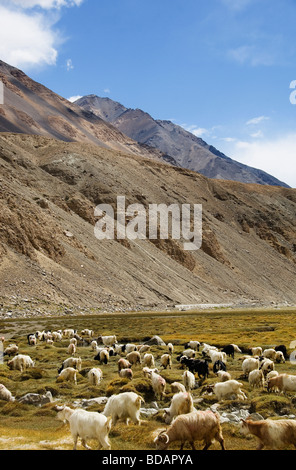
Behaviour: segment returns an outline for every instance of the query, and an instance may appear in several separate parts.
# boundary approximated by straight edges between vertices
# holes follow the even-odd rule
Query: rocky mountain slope
[[[195,172],[143,157],[88,143],[64,142],[43,136],[14,133],[0,133],[0,297],[6,298],[38,300],[52,304],[92,307],[109,311],[139,308],[160,308],[177,304],[231,303],[236,304],[253,302],[261,304],[281,303],[296,304],[296,293],[294,288],[296,269],[295,236],[296,190],[284,188],[209,179]],[[116,209],[117,195],[125,195],[127,204],[140,203],[146,206],[153,203],[203,204],[203,243],[199,251],[184,252],[182,242],[174,240],[98,240],[94,235],[95,218],[94,209],[98,203],[109,203]]]
[[[96,144],[106,148],[118,150],[159,160],[163,160],[162,152],[138,143],[120,132],[117,128],[89,112],[84,110],[33,80],[20,70],[0,61],[0,79],[4,85],[4,104],[0,106],[0,132],[12,132],[41,135],[65,141],[76,141]],[[176,164],[171,157],[170,162]]]
[[[247,166],[228,157],[215,148],[186,130],[170,121],[159,120],[155,120],[147,113],[139,109],[128,109],[119,103],[115,102],[108,98],[103,98],[93,95],[89,95],[76,100],[76,104],[89,111],[95,114],[107,122],[111,123],[123,133],[136,141],[157,149],[173,158],[180,166],[200,173],[210,178],[231,180],[249,183],[255,183],[267,185],[276,185],[287,187],[285,183],[280,181],[274,177],[261,170]]]

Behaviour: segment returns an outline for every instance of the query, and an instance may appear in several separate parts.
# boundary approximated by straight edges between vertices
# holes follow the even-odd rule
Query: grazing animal
[[[226,371],[227,369],[226,365],[223,361],[219,360],[217,361],[213,364],[213,372],[216,374],[219,370]]]
[[[177,393],[182,392],[186,392],[186,389],[184,385],[178,382],[174,382],[172,383],[171,384],[171,389],[172,393],[176,394]]]
[[[278,345],[280,346],[275,346],[275,351],[279,351],[283,353],[285,359],[287,360],[289,357],[287,351],[287,349],[285,345]]]
[[[240,424],[240,432],[245,435],[251,434],[257,437],[259,442],[258,445],[257,450],[261,450],[265,447],[275,450],[285,448],[290,445],[296,446],[296,421],[292,419],[282,419],[276,420],[268,419],[260,421],[253,421],[249,419],[245,420],[242,420]]]
[[[172,343],[168,343],[167,346],[169,354],[173,354],[174,350],[174,347]]]
[[[132,365],[141,364],[141,356],[139,352],[140,351],[132,351],[126,355],[126,358]]]
[[[183,382],[186,390],[189,391],[195,388],[195,378],[194,374],[189,371],[186,370],[183,374],[182,379],[183,377]]]
[[[269,379],[267,385],[267,390],[269,391],[275,388],[277,388],[278,389],[280,393],[292,392],[296,392],[296,376],[294,375],[285,374],[281,374],[277,376]]]
[[[170,424],[175,417],[179,415],[186,414],[192,412],[194,409],[193,403],[193,399],[190,393],[186,392],[179,392],[172,397],[171,403],[169,408],[164,409],[165,414],[164,418],[166,424]]]
[[[16,356],[7,363],[8,367],[13,370],[18,370],[22,372],[27,370],[27,369],[35,366],[35,362],[27,355],[18,354],[17,356]]]
[[[71,343],[70,343],[67,349],[68,354],[74,355],[76,352],[76,348],[75,344]]]
[[[64,369],[70,367],[77,369],[79,372],[81,369],[82,365],[82,361],[80,357],[79,358],[75,358],[71,357],[72,358],[69,358],[64,361],[63,362],[61,367],[58,371],[59,373]]]
[[[11,344],[5,348],[3,352],[4,357],[5,356],[9,356],[10,357],[12,355],[17,354],[19,349],[17,345],[15,344]]]
[[[251,357],[245,359],[242,364],[243,375],[247,377],[251,371],[255,369],[259,369],[259,361],[257,358],[253,358]]]
[[[134,351],[137,351],[137,346],[135,344],[131,343],[126,343],[128,344],[125,344],[123,348],[123,352],[125,352],[127,354]]]
[[[234,358],[235,349],[234,345],[231,344],[226,346],[222,349],[222,353],[223,352],[229,356],[233,358]]]
[[[108,364],[109,358],[109,353],[107,349],[101,349],[97,355],[95,356],[94,360],[96,360],[100,362],[102,364]]]
[[[242,392],[241,387],[243,387],[243,384],[237,381],[232,379],[225,382],[219,382],[215,384],[213,390],[214,392],[217,397],[218,401],[225,399],[229,399],[233,396],[236,398],[244,400],[248,397]]]
[[[199,351],[200,347],[200,342],[198,341],[194,341],[192,340],[185,344],[185,348],[189,348],[194,350]]]
[[[139,395],[133,392],[124,392],[117,395],[113,395],[109,398],[107,403],[104,408],[103,415],[107,417],[111,416],[114,427],[119,419],[124,420],[127,425],[129,420],[136,424],[141,424],[140,415],[140,411],[141,403],[145,403],[144,402],[143,398]]]
[[[262,387],[263,389],[264,385],[264,375],[262,369],[255,369],[249,373],[248,381],[250,385],[251,386],[255,388],[258,387],[258,388]]]
[[[29,334],[28,336],[27,334],[27,339],[28,345],[33,346],[34,344],[34,347],[37,343],[37,336],[36,338],[35,334]]]
[[[65,381],[73,382],[76,386],[77,382],[77,370],[72,367],[69,367],[62,369],[58,376],[56,382]]]
[[[252,347],[250,350],[252,356],[262,356],[262,351],[263,353],[262,347]]]
[[[161,365],[165,369],[167,369],[169,367],[171,370],[172,364],[171,355],[169,354],[163,354],[160,359]]]
[[[183,356],[180,361],[181,364],[186,366],[191,373],[197,373],[199,378],[203,378],[206,379],[209,375],[209,368],[208,363],[206,360],[196,359],[192,359],[188,358],[185,356]]]
[[[146,353],[143,358],[142,365],[145,367],[154,368],[155,366],[155,362],[153,354],[147,353]]]
[[[131,368],[132,364],[127,360],[123,358],[122,358],[118,360],[118,371],[122,370],[123,369]]]
[[[106,346],[110,346],[111,347],[112,345],[117,343],[116,335],[105,336],[101,336],[101,334],[97,339],[98,344],[102,343],[102,344]]]
[[[187,414],[177,416],[167,430],[160,433],[154,440],[157,449],[162,450],[167,450],[170,444],[177,441],[181,442],[180,450],[182,450],[186,442],[189,442],[193,450],[196,450],[194,443],[196,441],[204,441],[204,446],[203,450],[207,450],[211,445],[213,440],[216,440],[220,443],[222,450],[225,450],[224,441],[220,423],[219,416],[211,411],[198,411],[196,410]]]
[[[70,426],[70,430],[73,438],[74,444],[73,450],[76,450],[78,438],[80,438],[83,446],[87,449],[92,449],[87,445],[86,441],[90,439],[98,440],[98,449],[111,450],[111,446],[108,438],[111,428],[111,418],[107,417],[100,413],[96,412],[92,412],[80,409],[74,410],[66,406],[64,407],[56,407],[57,412],[58,410],[57,418],[63,421],[68,421]]]
[[[121,369],[119,372],[119,376],[123,378],[128,378],[126,379],[132,380],[133,376],[133,372],[132,369],[128,368],[124,369]]]
[[[0,400],[11,402],[9,401],[15,401],[15,398],[13,397],[11,392],[2,384],[0,384]]]
[[[161,400],[161,399],[165,397],[166,382],[164,378],[157,373],[153,371],[150,374],[153,391],[154,391],[156,398]]]
[[[159,370],[156,368],[152,369],[147,367],[143,367],[143,371],[144,377],[149,378],[151,378],[152,374],[152,372],[157,373],[155,374],[159,374]]]
[[[89,383],[92,385],[98,386],[103,377],[103,374],[101,369],[99,368],[93,368],[91,369],[90,369],[87,375],[88,377]]]
[[[221,382],[225,382],[229,380],[231,380],[231,376],[230,373],[222,370],[217,371],[217,374]]]
[[[77,332],[77,330],[71,329],[67,329],[63,330],[63,336],[65,336],[67,338],[73,338],[74,336]]]
[[[272,360],[268,359],[263,359],[260,363],[259,369],[262,370],[262,371],[265,377],[270,371],[274,370],[274,362]]]

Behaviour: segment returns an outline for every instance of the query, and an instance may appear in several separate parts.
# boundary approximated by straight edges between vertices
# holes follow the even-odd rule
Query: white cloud
[[[61,7],[79,6],[83,0],[7,0],[0,0],[0,16],[1,20],[0,37],[0,55],[1,59],[13,66],[27,69],[39,66],[50,65],[56,65],[58,54],[58,48],[64,40],[55,26],[61,15],[60,10]]]
[[[43,9],[59,9],[62,7],[66,7],[79,6],[85,0],[12,0],[6,1],[1,0],[0,3],[3,4],[12,4],[19,7],[23,9],[30,9],[35,7],[39,7]]]
[[[77,96],[73,96],[69,98],[68,97],[68,101],[72,102],[73,103],[79,99],[83,97],[80,95],[75,95]]]
[[[66,61],[66,65],[67,71],[69,71],[73,69],[74,69],[74,67],[71,59],[69,59]]]
[[[208,135],[209,131],[207,129],[199,127],[196,125],[192,125],[182,124],[181,127],[182,127],[187,131],[191,133],[197,137],[201,137],[207,135]]]
[[[251,119],[246,122],[246,125],[256,125],[262,122],[270,119],[269,117],[265,116],[258,116],[260,117],[256,117]]]
[[[295,160],[296,138],[296,133],[292,134],[289,134],[280,138],[266,140],[266,139],[254,142],[238,141],[233,146],[230,156],[236,160],[253,167],[258,168],[270,174],[289,185],[296,188],[296,167]]]
[[[243,10],[245,8],[251,3],[254,1],[252,0],[222,0],[222,3],[232,10],[237,11]]]
[[[109,94],[111,92],[109,88],[105,88],[103,91],[105,92],[103,93]]]

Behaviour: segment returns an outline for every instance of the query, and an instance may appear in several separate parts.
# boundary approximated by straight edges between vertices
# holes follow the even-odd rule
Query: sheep
[[[11,344],[5,348],[3,352],[3,355],[6,356],[6,355],[10,357],[12,355],[17,354],[19,349],[17,345],[15,344]]]
[[[231,380],[231,376],[230,373],[223,370],[219,370],[218,372],[217,370],[217,374],[221,382],[225,382],[229,380]]]
[[[245,394],[241,391],[241,387],[243,387],[243,384],[237,381],[232,379],[225,382],[219,382],[215,384],[213,390],[219,402],[223,399],[229,399],[233,396],[235,396],[235,398],[241,399],[243,400],[247,398]]]
[[[17,356],[16,356],[7,363],[8,367],[13,370],[19,370],[22,372],[26,370],[28,368],[34,367],[35,366],[35,362],[27,355],[18,354]]]
[[[218,351],[218,348],[214,346],[209,345],[205,343],[203,343],[202,355],[205,356],[209,355],[209,352],[212,351]]]
[[[81,334],[89,337],[93,337],[94,335],[94,331],[89,329],[85,329],[81,331]]]
[[[56,382],[66,381],[73,382],[76,386],[77,384],[77,370],[72,367],[67,367],[60,371],[60,372],[56,380]]]
[[[259,369],[262,370],[262,371],[265,377],[270,371],[274,370],[274,362],[272,360],[268,359],[264,359],[264,360],[260,362],[260,364]]]
[[[15,398],[13,397],[11,392],[2,384],[0,384],[0,400],[11,402],[9,401],[15,401]]]
[[[263,353],[262,347],[252,347],[250,350],[252,356],[262,356],[262,351]]]
[[[195,376],[191,372],[186,370],[183,374],[182,379],[183,377],[183,382],[186,389],[188,391],[193,390],[191,389],[195,388]]]
[[[123,358],[122,358],[118,360],[118,371],[122,370],[123,369],[131,368],[132,364],[127,360]]]
[[[276,377],[279,375],[278,371],[274,370],[272,371],[271,371],[266,375],[266,379],[267,381],[271,378]]]
[[[91,368],[88,373],[87,375],[88,377],[89,383],[92,385],[98,386],[103,376],[102,370],[99,368]]]
[[[81,369],[82,365],[82,361],[80,357],[79,358],[75,358],[71,357],[63,361],[61,368],[58,371],[59,373],[64,369],[68,367],[71,367],[77,369],[79,372]]]
[[[121,354],[123,353],[125,349],[125,345],[121,344],[114,344],[114,349],[116,354]]]
[[[174,347],[172,343],[168,343],[167,345],[168,353],[172,355],[174,351]]]
[[[147,367],[143,367],[142,372],[143,370],[144,377],[149,378],[151,378],[152,372],[157,373],[155,374],[159,374],[159,370],[156,368],[152,369]]]
[[[76,347],[75,344],[71,343],[70,343],[67,349],[68,354],[73,355],[75,355],[76,351]]]
[[[121,369],[119,372],[119,376],[123,378],[128,378],[126,379],[132,380],[133,376],[133,372],[132,369],[128,368],[124,369]]]
[[[185,356],[189,358],[195,358],[196,354],[196,353],[193,349],[189,348],[190,349],[186,349],[182,352],[182,356]]]
[[[164,369],[167,369],[169,367],[171,370],[172,364],[172,362],[170,354],[163,354],[160,359],[161,365]]]
[[[71,329],[67,329],[63,330],[63,336],[67,338],[71,338],[74,337],[74,336],[77,332],[77,330]]]
[[[102,336],[100,335],[97,340],[98,343],[102,342],[101,343],[105,346],[112,346],[113,344],[117,344],[117,340],[116,335],[108,336]]]
[[[109,398],[107,403],[104,408],[103,415],[107,417],[111,416],[113,425],[115,426],[118,420],[123,419],[127,425],[129,420],[130,420],[139,425],[141,424],[140,415],[140,411],[141,403],[145,403],[142,397],[134,392],[124,392],[117,395],[113,395]]]
[[[97,341],[93,340],[90,345],[92,350],[95,351],[96,351],[96,350],[98,347]]]
[[[276,353],[274,361],[277,363],[284,363],[286,362],[285,359],[284,353],[281,351],[276,351]]]
[[[126,355],[130,353],[130,352],[137,351],[137,347],[136,345],[131,343],[128,343],[124,345],[123,352],[125,352]]]
[[[126,359],[133,365],[136,365],[137,363],[141,364],[141,357],[139,352],[137,351],[132,351],[126,355]]]
[[[222,349],[222,352],[226,353],[229,356],[233,358],[234,358],[234,353],[237,352],[241,353],[242,352],[239,347],[235,344],[230,344],[226,346]]]
[[[215,439],[220,443],[222,450],[225,450],[224,441],[221,428],[219,416],[211,411],[196,411],[183,415],[177,416],[167,430],[160,433],[154,440],[157,450],[167,450],[170,444],[176,441],[181,441],[181,445],[180,450],[183,450],[184,445],[188,440],[193,450],[196,450],[194,444],[195,441],[204,441],[204,446],[203,450],[207,450]]]
[[[147,353],[145,352],[150,351],[151,347],[152,346],[146,345],[140,345],[136,347],[138,348],[136,349],[141,353],[139,354]]]
[[[270,378],[268,381],[267,386],[267,390],[269,391],[274,388],[278,389],[280,393],[282,393],[286,394],[286,392],[296,392],[296,376],[294,375],[285,374],[281,374],[276,377]]]
[[[73,345],[77,346],[77,338],[73,337],[74,338],[70,338],[69,343],[71,344],[75,344]]]
[[[68,407],[56,407],[57,412],[58,410],[57,418],[63,421],[68,421],[70,426],[70,430],[73,438],[74,444],[73,450],[76,450],[77,446],[78,437],[80,438],[83,446],[87,449],[92,449],[85,443],[89,439],[94,439],[98,441],[98,449],[111,450],[111,446],[108,438],[111,428],[112,421],[110,417],[106,418],[103,414],[96,412],[92,412],[80,409],[74,410]]]
[[[200,342],[198,341],[194,341],[192,340],[185,344],[185,348],[190,348],[194,350],[199,351],[200,347]]]
[[[52,337],[53,341],[58,342],[58,341],[62,341],[62,333],[58,332],[59,331],[56,331],[52,332]]]
[[[259,361],[257,358],[253,358],[251,357],[245,359],[242,364],[243,375],[247,377],[248,375],[252,370],[259,369]]]
[[[101,349],[97,355],[95,356],[94,360],[96,360],[100,362],[100,364],[108,364],[109,358],[109,351],[108,353],[107,349]]]
[[[28,345],[32,346],[34,345],[35,347],[37,343],[37,339],[35,335],[36,334],[29,334],[28,336],[27,334],[27,339]]]
[[[296,421],[292,419],[281,419],[275,420],[269,419],[258,421],[253,421],[248,419],[246,420],[241,420],[240,427],[240,432],[245,435],[252,434],[259,440],[257,450],[261,450],[265,447],[275,450],[285,448],[290,445],[296,446]]]
[[[261,388],[259,387],[264,387],[264,375],[262,370],[256,369],[249,373],[248,381],[251,387],[257,388],[256,387]]]
[[[274,361],[275,359],[276,353],[275,349],[271,348],[267,349],[265,349],[262,354],[263,357],[270,359]]]
[[[279,351],[283,353],[285,359],[288,359],[289,355],[288,357],[287,349],[285,345],[274,346],[275,351]]]
[[[155,367],[155,363],[154,356],[151,354],[146,353],[144,356],[142,361],[142,365],[146,367],[153,368]]]
[[[157,373],[153,371],[150,374],[152,386],[154,393],[157,399],[161,399],[160,400],[165,397],[166,382],[164,378]]]
[[[210,357],[213,364],[218,361],[220,361],[224,363],[225,365],[227,362],[227,356],[225,352],[221,352],[213,350],[210,350],[208,353],[208,354]]]
[[[171,403],[169,408],[164,409],[165,414],[164,418],[166,424],[170,424],[175,417],[179,415],[186,414],[192,412],[194,409],[193,403],[193,399],[190,393],[186,392],[179,392],[172,397]]]
[[[171,389],[172,393],[176,394],[177,393],[182,392],[186,392],[186,389],[184,385],[178,382],[174,382],[172,383],[171,384]]]

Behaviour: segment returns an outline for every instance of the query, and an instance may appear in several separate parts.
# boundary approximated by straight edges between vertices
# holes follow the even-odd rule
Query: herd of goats
[[[283,393],[296,392],[296,375],[279,373],[276,369],[277,364],[285,362],[288,358],[287,348],[283,345],[263,350],[260,346],[252,347],[246,355],[236,344],[230,344],[220,349],[214,346],[194,340],[188,342],[181,354],[175,355],[175,346],[171,343],[162,346],[161,354],[156,357],[151,351],[151,345],[157,344],[152,340],[140,345],[131,343],[119,344],[115,335],[94,337],[94,330],[84,329],[79,334],[73,328],[55,331],[40,331],[26,335],[28,344],[33,347],[42,341],[49,345],[67,340],[67,352],[69,356],[62,364],[58,371],[57,382],[66,381],[77,385],[77,376],[82,367],[81,357],[77,357],[77,348],[82,345],[90,347],[99,366],[95,365],[88,370],[86,376],[90,385],[97,386],[103,379],[103,365],[108,365],[112,356],[115,363],[119,377],[132,380],[136,370],[142,370],[143,376],[150,381],[155,400],[159,403],[165,399],[169,384],[172,396],[169,407],[162,409],[162,418],[166,426],[153,439],[154,448],[165,451],[173,442],[179,442],[182,450],[186,442],[195,450],[195,441],[202,441],[204,450],[208,449],[214,441],[218,442],[224,451],[225,446],[219,414],[211,409],[199,410],[195,408],[192,392],[209,377],[210,373],[214,373],[218,381],[203,387],[203,392],[215,396],[218,402],[225,400],[246,400],[247,396],[243,390],[244,383],[233,379],[228,369],[228,362],[238,353],[241,360],[242,374],[251,387],[265,388],[269,392]],[[69,424],[74,443],[73,449],[77,448],[78,437],[85,449],[91,449],[86,441],[97,440],[98,449],[111,450],[109,434],[119,419],[127,423],[141,424],[140,414],[144,401],[138,392],[128,391],[109,396],[102,413],[88,411],[80,408],[54,405],[58,419]],[[248,418],[240,422],[241,434],[257,436],[258,448],[285,449],[292,445],[296,446],[296,420],[292,418],[288,419],[269,419],[254,421]],[[35,362],[28,354],[21,354],[16,343],[5,345],[6,341],[2,336],[3,366],[22,373],[35,366]],[[160,369],[172,369],[172,361],[177,361],[182,373],[180,380],[168,384],[166,379],[161,375]],[[15,401],[12,392],[0,383],[0,401]]]

